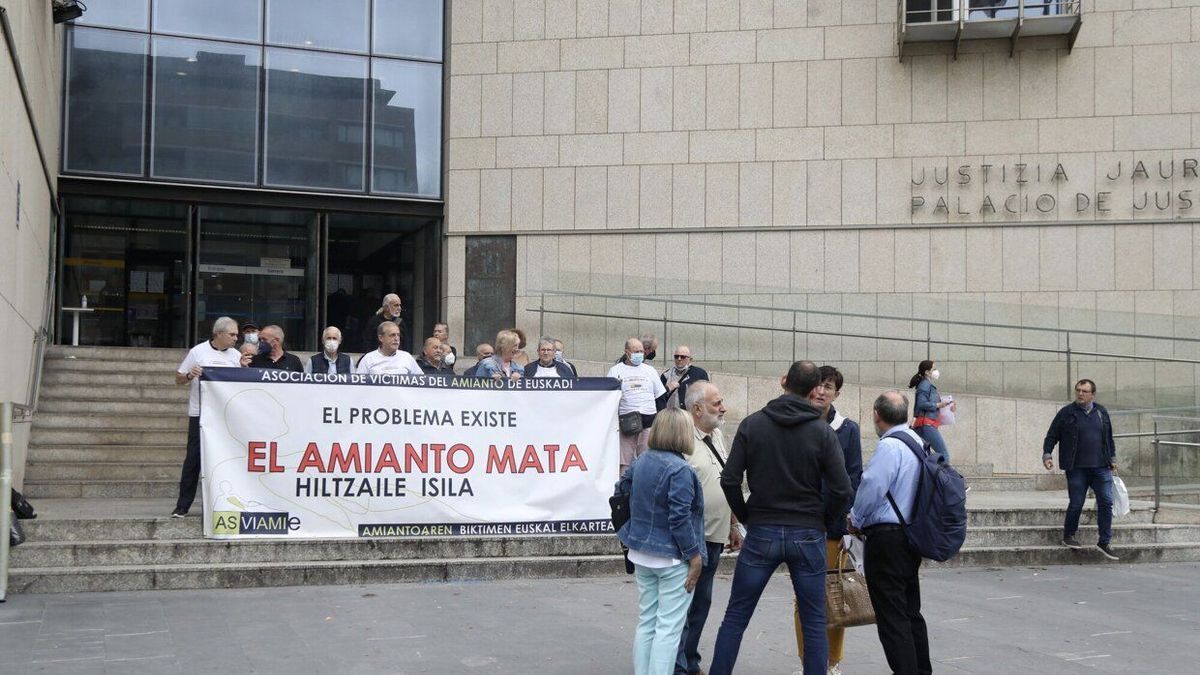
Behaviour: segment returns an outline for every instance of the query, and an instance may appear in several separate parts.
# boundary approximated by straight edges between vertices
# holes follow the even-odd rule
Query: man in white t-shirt
[[[223,367],[240,367],[241,355],[235,347],[239,334],[236,321],[229,317],[220,317],[214,322],[211,339],[192,347],[176,371],[175,380],[177,384],[190,386],[188,409],[189,424],[186,455],[182,470],[176,507],[171,514],[171,518],[182,518],[187,515],[195,498],[201,467],[200,430],[200,393],[199,378],[206,368]]]
[[[622,395],[620,400],[618,415],[640,414],[642,430],[635,434],[620,433],[620,469],[622,474],[635,458],[647,450],[650,429],[657,411],[656,400],[666,392],[656,370],[643,362],[645,353],[642,341],[636,338],[630,338],[626,341],[623,359],[609,369],[607,376],[621,381]]]
[[[412,355],[405,351],[399,349],[400,339],[400,327],[392,321],[382,321],[376,329],[380,348],[362,356],[357,365],[356,374],[422,374],[422,370]]]

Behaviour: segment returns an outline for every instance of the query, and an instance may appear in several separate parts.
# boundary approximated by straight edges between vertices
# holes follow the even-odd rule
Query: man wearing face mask
[[[352,370],[351,360],[349,356],[339,351],[342,340],[341,330],[333,325],[325,329],[322,335],[323,351],[314,355],[306,366],[305,373],[328,374],[350,374]]]
[[[564,355],[565,353],[564,343],[560,340],[554,338],[555,352],[555,360],[565,364],[569,367],[576,377],[578,377],[578,370],[572,363],[566,360]]]
[[[250,367],[298,372],[304,372],[304,365],[296,355],[286,351],[284,347],[285,334],[282,328],[276,325],[270,325],[262,329],[260,338],[269,348],[268,353],[261,353],[250,361]]]
[[[257,349],[257,353],[265,353],[270,350],[269,346],[260,340],[260,330],[258,326],[252,322],[248,322],[243,324],[237,347],[241,349],[242,345],[247,344],[251,344]]]
[[[644,332],[640,339],[644,349],[643,361],[653,361],[656,356],[656,351],[658,344],[657,339],[653,333],[649,332]],[[619,363],[625,359],[624,355],[616,361]]]
[[[655,370],[644,362],[645,353],[642,341],[632,336],[626,341],[624,358],[608,370],[607,376],[620,380],[622,392],[618,413],[620,420],[620,468],[621,474],[639,456],[647,450],[650,430],[657,412],[656,400],[665,394],[665,389]]]
[[[708,373],[702,368],[693,365],[692,356],[689,346],[681,345],[674,350],[673,365],[662,372],[660,378],[667,391],[667,395],[660,398],[657,402],[659,410],[671,406],[685,407],[688,385],[694,382],[709,379]]]
[[[698,647],[711,605],[713,581],[720,563],[720,556],[726,544],[734,551],[741,549],[742,537],[720,483],[720,475],[728,455],[721,428],[726,411],[721,393],[716,385],[705,380],[696,380],[691,383],[683,406],[692,417],[694,425],[694,451],[685,458],[696,473],[703,493],[704,509],[704,537],[707,548],[707,560],[694,589],[692,603],[689,608],[677,658],[675,675],[693,675],[701,672]]]
[[[425,341],[421,355],[416,358],[417,364],[425,374],[453,374],[453,368],[445,363],[443,357],[443,343],[438,337],[429,337]]]

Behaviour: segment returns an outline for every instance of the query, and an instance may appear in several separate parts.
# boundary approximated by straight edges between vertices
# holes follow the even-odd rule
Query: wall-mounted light
[[[56,25],[62,23],[81,17],[87,8],[86,5],[78,0],[51,0],[53,21]]]

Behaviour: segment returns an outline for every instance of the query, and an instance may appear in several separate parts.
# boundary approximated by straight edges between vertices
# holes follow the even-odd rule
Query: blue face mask
[[[644,355],[643,353],[632,353],[630,356],[630,361],[633,366],[638,366],[643,363]]]
[[[561,362],[563,361],[563,354],[562,350],[556,350],[555,353],[555,357],[554,357],[556,361]]]

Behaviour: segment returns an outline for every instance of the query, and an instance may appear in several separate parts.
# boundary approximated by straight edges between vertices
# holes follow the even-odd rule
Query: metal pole
[[[1161,495],[1161,456],[1159,440],[1157,436],[1158,432],[1158,420],[1153,421],[1155,436],[1152,442],[1154,453],[1154,482],[1155,510],[1159,510]]]
[[[797,331],[796,333],[797,321],[797,314],[795,310],[793,310],[792,315],[792,363],[796,363]]]
[[[0,602],[6,601],[9,563],[11,504],[13,449],[13,421],[14,407],[12,402],[5,401],[0,408]]]
[[[1073,399],[1074,395],[1074,384],[1072,380],[1071,366],[1072,366],[1071,356],[1070,333],[1069,330],[1066,334],[1066,373],[1068,384],[1068,400]]]
[[[928,360],[932,360],[931,347],[930,322],[926,320],[926,345],[927,349],[926,358]]]
[[[660,346],[665,349],[669,345],[668,336],[668,317],[669,307],[668,303],[664,301],[662,337],[660,341]]]
[[[544,304],[545,298],[545,294],[541,293],[541,300],[539,308],[539,329],[538,333],[539,339],[545,335],[544,324],[545,309]]]

